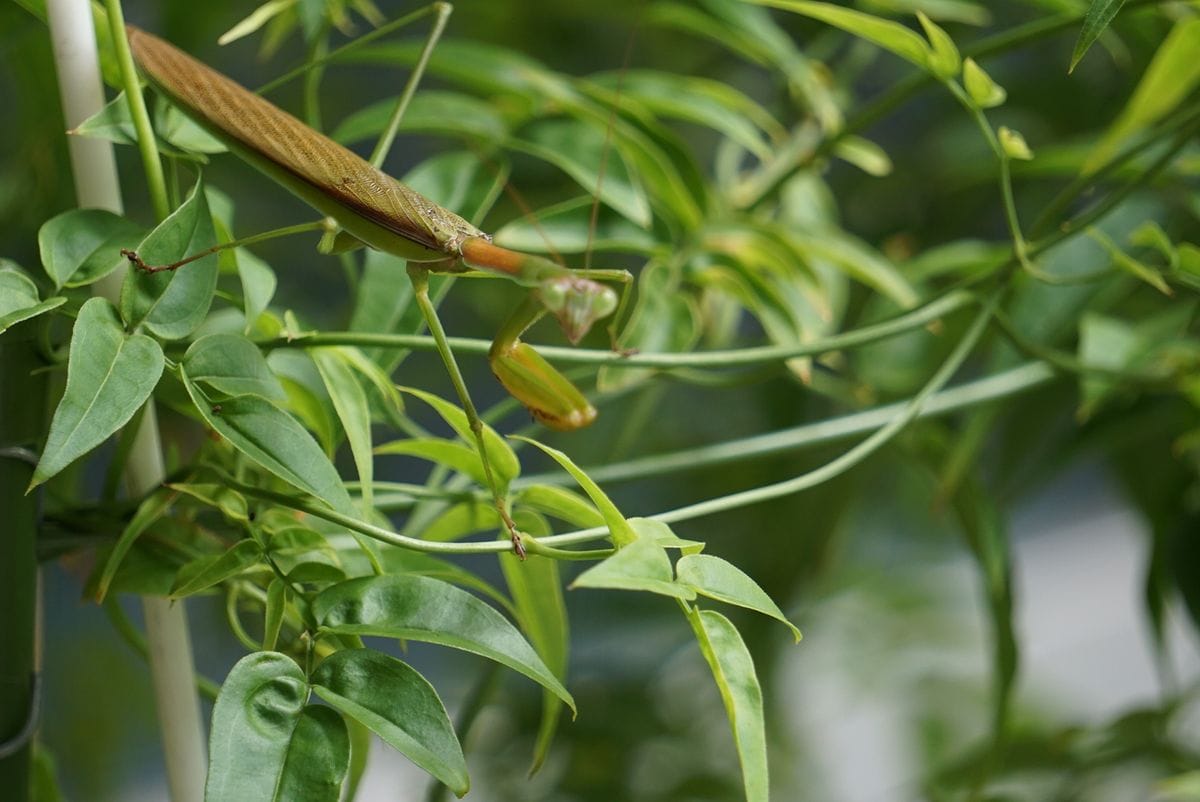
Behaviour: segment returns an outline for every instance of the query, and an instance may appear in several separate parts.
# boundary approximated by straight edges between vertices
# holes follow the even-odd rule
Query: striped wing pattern
[[[360,216],[425,247],[456,256],[464,239],[486,236],[467,221],[408,188],[346,148],[318,132],[278,107],[161,39],[132,26],[126,26],[133,57],[152,83],[198,122],[215,129],[305,181]]]

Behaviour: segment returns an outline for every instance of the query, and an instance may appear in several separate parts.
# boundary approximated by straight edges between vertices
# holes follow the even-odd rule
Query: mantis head
[[[557,318],[565,335],[572,344],[577,344],[587,333],[595,322],[611,315],[618,305],[618,295],[611,288],[593,280],[576,276],[559,276],[544,280],[537,289],[538,297],[545,308]]]

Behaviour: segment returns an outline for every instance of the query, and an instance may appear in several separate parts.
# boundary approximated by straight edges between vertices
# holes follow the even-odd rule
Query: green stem
[[[165,220],[171,211],[164,173],[148,111],[146,107],[126,34],[122,8],[119,0],[104,0],[122,84],[137,136],[137,142],[155,214],[159,221]]]
[[[632,367],[648,367],[666,369],[681,367],[704,368],[721,368],[776,363],[790,358],[816,355],[866,344],[921,328],[976,302],[974,295],[964,291],[954,291],[917,309],[886,321],[799,345],[769,346],[691,353],[639,353],[624,355],[608,350],[591,350],[562,347],[538,346],[539,353],[555,362],[597,365],[611,364]],[[344,345],[433,351],[438,349],[436,340],[427,336],[383,334],[364,332],[331,332],[283,337],[258,343],[265,349],[314,347]],[[486,355],[491,347],[491,341],[446,336],[445,342],[454,352]]]
[[[380,169],[393,143],[401,121],[424,73],[431,55],[443,32],[453,8],[451,4],[443,2],[433,4],[435,17],[431,31],[397,103],[369,159],[370,163]]]

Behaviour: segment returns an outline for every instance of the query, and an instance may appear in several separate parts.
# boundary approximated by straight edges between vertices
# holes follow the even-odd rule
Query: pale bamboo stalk
[[[174,802],[202,802],[207,760],[199,700],[195,690],[193,658],[184,606],[159,597],[142,597],[152,683],[163,744],[170,799]],[[104,96],[89,0],[47,0],[47,9],[65,121],[72,129],[104,106]],[[67,138],[78,203],[81,208],[100,208],[122,214],[123,208],[113,151],[110,142],[74,136]],[[137,497],[160,485],[166,477],[153,400],[144,409],[123,476],[130,492]],[[95,285],[95,292],[117,305],[124,274],[120,269]]]

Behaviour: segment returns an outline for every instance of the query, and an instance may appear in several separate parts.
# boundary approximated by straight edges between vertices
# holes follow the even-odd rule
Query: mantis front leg
[[[485,478],[497,512],[510,537],[514,553],[523,560],[526,554],[520,533],[508,510],[505,492],[501,489],[491,465],[483,432],[483,423],[470,396],[458,365],[448,344],[445,332],[428,292],[428,268],[419,263],[409,262],[407,270],[414,289],[414,297],[434,340],[468,420],[482,465]]]

